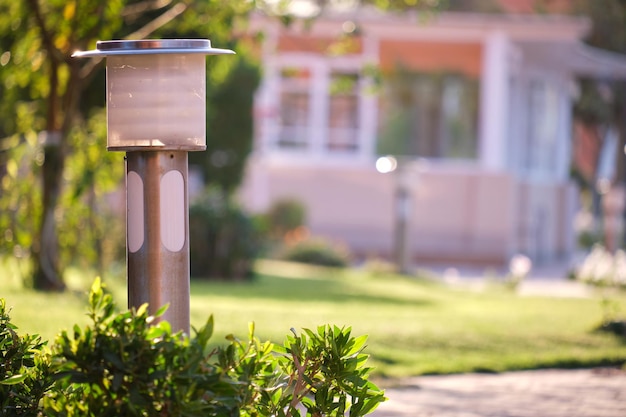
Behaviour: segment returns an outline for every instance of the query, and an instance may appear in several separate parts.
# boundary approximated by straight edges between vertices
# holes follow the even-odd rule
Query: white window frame
[[[260,91],[258,100],[275,109],[276,116],[262,120],[261,147],[265,155],[278,160],[289,159],[298,163],[358,164],[364,162],[371,163],[375,155],[375,146],[377,110],[377,97],[368,90],[373,82],[363,75],[363,68],[366,62],[362,55],[331,57],[308,53],[283,53],[272,57],[271,62],[266,63],[266,78]],[[280,100],[282,71],[288,69],[300,69],[310,71],[309,94],[309,126],[307,140],[308,146],[302,149],[286,149],[279,146],[278,142],[280,135]],[[328,115],[330,108],[330,87],[332,73],[359,74],[357,90],[358,123],[357,128],[357,149],[351,152],[341,151],[334,152],[327,149],[329,125]]]

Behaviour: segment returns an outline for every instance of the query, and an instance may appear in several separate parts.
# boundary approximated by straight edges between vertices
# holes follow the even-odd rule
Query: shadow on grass
[[[618,338],[622,343],[626,345],[626,320],[613,319],[613,320],[605,321],[596,328],[595,327],[594,331],[598,332],[611,334]]]
[[[292,278],[263,275],[259,275],[249,282],[243,283],[231,283],[215,281],[192,281],[192,296],[205,297],[236,297],[245,302],[245,299],[269,299],[287,302],[306,303],[326,302],[335,303],[349,303],[354,302],[364,304],[385,304],[397,306],[407,305],[416,306],[425,306],[434,304],[434,300],[423,297],[411,297],[409,293],[402,296],[369,293],[363,289],[367,286],[359,285],[358,280],[344,278],[339,276],[328,278]]]

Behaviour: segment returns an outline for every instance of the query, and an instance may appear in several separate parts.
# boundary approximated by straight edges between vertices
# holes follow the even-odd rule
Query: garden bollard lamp
[[[181,330],[189,335],[190,323],[190,297],[188,193],[188,152],[206,150],[206,55],[234,54],[232,50],[212,48],[209,39],[165,39],[161,40],[114,40],[97,42],[96,50],[76,52],[73,57],[106,58],[107,150],[126,152],[126,172],[128,305],[136,308],[148,302],[151,315],[164,305],[170,304],[162,318],[170,323],[174,331]]]

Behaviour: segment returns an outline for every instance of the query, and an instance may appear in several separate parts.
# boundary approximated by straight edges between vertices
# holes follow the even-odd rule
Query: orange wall
[[[416,71],[443,71],[460,72],[470,76],[476,77],[480,74],[482,62],[482,49],[479,43],[454,43],[414,41],[381,40],[380,51],[381,69],[388,71],[395,69],[399,66]]]
[[[277,50],[281,52],[304,52],[324,54],[339,54],[337,53],[353,54],[362,52],[362,44],[361,39],[357,37],[329,38],[321,38],[304,35],[286,34],[281,34],[278,40]]]
[[[399,67],[420,72],[437,72],[442,71],[459,72],[472,77],[479,77],[482,63],[482,46],[478,43],[464,43],[392,40],[382,39],[379,46],[380,54],[380,66],[383,71],[392,71]],[[324,38],[284,33],[279,36],[277,48],[279,52],[299,52],[334,55],[349,54],[361,54],[363,48],[361,39],[357,37],[337,38]]]

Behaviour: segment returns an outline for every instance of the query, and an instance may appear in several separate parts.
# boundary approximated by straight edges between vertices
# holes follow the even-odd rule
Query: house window
[[[559,113],[560,113],[558,88],[544,81],[532,81],[529,90],[528,103],[529,125],[526,158],[526,168],[529,172],[549,174],[554,171],[557,147]]]
[[[338,153],[343,152],[354,152],[358,150],[358,129],[359,125],[358,120],[359,116],[358,83],[358,76],[355,74],[344,74],[336,73],[331,75],[328,110],[328,131],[326,147],[328,152]]]
[[[383,80],[385,92],[382,103],[378,148],[378,153],[432,158],[475,159],[478,153],[477,134],[478,81],[458,75],[430,74],[418,74],[399,71]]]
[[[310,75],[309,71],[297,69],[284,69],[281,74],[280,93],[280,109],[279,136],[277,140],[277,146],[283,149],[306,150],[310,145],[308,140],[310,121],[310,97],[309,93]]]

